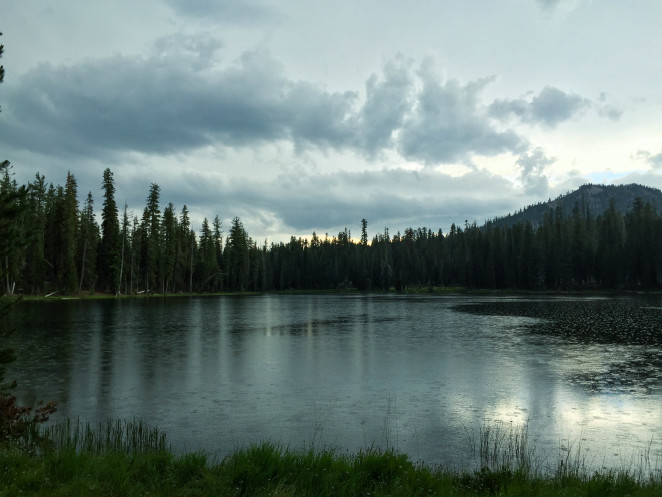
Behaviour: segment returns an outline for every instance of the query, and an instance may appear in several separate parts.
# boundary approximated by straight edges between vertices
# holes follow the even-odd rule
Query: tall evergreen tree
[[[179,262],[177,268],[178,279],[181,288],[186,288],[189,293],[193,293],[193,273],[196,251],[196,238],[195,233],[191,228],[188,207],[184,205],[181,212],[180,217],[178,239],[180,257],[178,258]]]
[[[119,273],[120,282],[118,286],[118,292],[122,292],[123,287],[126,294],[128,290],[127,280],[128,281],[127,273],[130,269],[127,263],[127,255],[130,251],[130,244],[131,242],[129,232],[129,219],[127,209],[129,208],[125,202],[121,228],[120,237],[121,241],[120,260],[120,275]]]
[[[141,255],[142,259],[142,268],[145,286],[145,291],[153,291],[156,287],[163,264],[162,257],[160,229],[161,225],[159,199],[160,201],[160,187],[156,184],[152,182],[147,199],[147,204],[143,212],[142,225]]]
[[[11,179],[9,161],[3,161],[0,166],[0,274],[6,295],[11,295],[15,292],[16,284],[22,264],[24,249],[24,241],[22,236],[20,219],[24,213],[24,208],[22,204],[22,198],[25,192],[24,188],[19,188],[15,180]]]
[[[46,190],[45,177],[37,173],[34,181],[28,185],[28,213],[25,224],[26,240],[26,248],[24,278],[25,290],[29,289],[31,294],[37,294],[42,292],[46,276],[46,265],[44,255],[44,250],[46,223]]]
[[[216,281],[216,287],[215,291],[220,291],[223,287],[223,263],[222,230],[221,228],[222,224],[218,215],[216,215],[213,222],[213,232],[214,248],[216,263],[218,270]]]
[[[59,279],[61,280],[64,290],[68,293],[76,292],[78,288],[78,282],[76,262],[76,244],[78,232],[78,216],[77,183],[75,177],[68,171],[64,192],[61,231],[62,235],[60,248],[62,259],[61,275]]]
[[[128,290],[130,294],[134,294],[134,288],[136,291],[138,287],[137,282],[140,272],[140,265],[141,243],[142,235],[140,221],[135,215],[132,221],[131,234],[129,266],[128,273],[129,283]]]
[[[103,174],[103,179],[102,188],[104,192],[104,198],[103,207],[101,215],[102,220],[101,227],[101,240],[99,248],[99,262],[98,266],[101,286],[102,290],[108,292],[115,293],[119,291],[121,256],[121,246],[120,231],[117,205],[115,199],[115,188],[113,174],[108,167]]]
[[[175,277],[175,267],[177,260],[178,243],[177,242],[178,230],[177,219],[175,213],[174,205],[170,202],[164,210],[163,215],[161,228],[162,240],[162,245],[161,249],[163,264],[161,275],[161,283],[163,294],[174,289]]]
[[[244,291],[247,289],[249,280],[249,243],[248,236],[239,218],[235,217],[232,222],[228,236],[225,249],[224,258],[226,262],[226,267],[228,275],[228,289],[232,291]]]
[[[219,270],[216,252],[216,245],[213,232],[206,217],[204,218],[200,234],[197,274],[197,278],[199,282],[201,291],[213,291],[217,290],[217,281]]]
[[[99,228],[95,218],[92,193],[88,192],[85,205],[80,214],[80,229],[78,241],[78,250],[79,262],[77,266],[80,267],[80,279],[79,286],[80,290],[87,288],[90,292],[94,290],[95,283],[97,278],[96,266],[98,257],[99,232]]]
[[[51,182],[46,193],[45,208],[46,224],[44,240],[44,259],[46,263],[46,269],[44,278],[45,282],[45,291],[50,292],[58,290],[56,286],[56,278],[59,249],[60,229],[60,224],[58,204],[62,191],[61,187],[56,188]]]

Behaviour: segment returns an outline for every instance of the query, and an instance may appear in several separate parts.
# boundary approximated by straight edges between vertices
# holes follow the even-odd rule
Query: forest
[[[310,238],[292,238],[286,243],[257,243],[248,234],[236,216],[225,234],[218,215],[210,222],[206,217],[197,232],[191,224],[186,204],[178,211],[171,202],[162,208],[159,185],[151,183],[141,218],[117,207],[113,172],[106,168],[101,181],[103,200],[98,224],[91,192],[80,207],[75,176],[69,172],[64,186],[49,184],[39,173],[32,182],[20,186],[13,178],[9,162],[0,164],[0,274],[4,294],[44,295],[178,293],[255,292],[291,290],[395,290],[461,287],[468,289],[559,290],[654,290],[662,287],[662,218],[651,205],[637,198],[625,214],[612,203],[606,211],[596,216],[577,202],[570,213],[560,206],[546,211],[540,223],[521,222],[511,226],[465,224],[461,226],[452,225],[448,234],[426,228],[409,228],[391,235],[388,229],[368,239],[366,219],[361,220],[361,236],[355,241],[347,228],[333,237],[312,234]]]

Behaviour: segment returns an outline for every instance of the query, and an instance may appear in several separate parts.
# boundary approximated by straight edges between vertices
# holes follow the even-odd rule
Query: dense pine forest
[[[571,289],[652,290],[662,287],[662,218],[651,205],[637,198],[625,214],[616,208],[614,200],[599,216],[578,203],[567,213],[561,204],[546,210],[539,222],[524,221],[505,227],[495,223],[452,225],[448,234],[426,228],[410,228],[392,235],[387,229],[369,240],[366,220],[361,220],[360,238],[354,240],[347,229],[332,237],[313,234],[310,239],[292,237],[288,243],[258,244],[249,236],[238,217],[233,219],[225,234],[218,215],[211,221],[205,219],[197,232],[192,225],[185,204],[179,211],[171,202],[162,207],[159,185],[152,183],[146,196],[146,204],[141,217],[132,216],[116,204],[113,172],[106,168],[100,182],[103,194],[99,226],[92,194],[79,206],[76,177],[69,172],[64,186],[49,184],[39,173],[29,184],[19,185],[12,177],[11,166],[6,162],[0,166],[0,246],[3,293],[39,295],[93,293],[124,294],[346,289],[403,291],[408,288],[461,287],[472,289],[565,290]]]

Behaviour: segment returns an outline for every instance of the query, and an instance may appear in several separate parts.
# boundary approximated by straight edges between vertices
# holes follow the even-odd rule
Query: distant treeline
[[[560,290],[567,289],[658,289],[662,287],[662,219],[650,205],[636,199],[628,213],[619,212],[613,205],[597,218],[577,205],[570,213],[560,207],[548,210],[536,228],[529,222],[507,227],[467,225],[460,227],[453,225],[447,234],[425,228],[411,229],[390,236],[388,229],[368,240],[366,219],[361,221],[361,237],[354,241],[347,229],[331,237],[291,238],[288,243],[258,244],[248,236],[239,218],[234,218],[225,237],[218,216],[211,222],[205,219],[198,234],[191,226],[186,205],[178,213],[171,202],[161,209],[159,185],[151,183],[142,217],[129,216],[126,208],[117,209],[113,172],[106,168],[102,179],[103,201],[99,225],[96,219],[92,194],[79,207],[76,178],[68,173],[64,187],[49,184],[38,173],[32,182],[20,186],[13,180],[8,162],[0,165],[0,274],[5,294],[75,294],[81,292],[99,292],[116,294],[339,289],[379,290],[434,287],[461,287],[480,289]]]

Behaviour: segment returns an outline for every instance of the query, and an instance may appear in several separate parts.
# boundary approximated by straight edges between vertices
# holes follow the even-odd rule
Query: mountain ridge
[[[510,213],[504,216],[494,218],[484,224],[494,227],[507,227],[522,223],[531,222],[534,227],[542,223],[545,213],[550,210],[555,210],[560,207],[566,215],[570,215],[576,206],[585,214],[589,213],[594,217],[606,212],[613,198],[616,210],[624,214],[631,210],[635,199],[640,198],[644,204],[649,203],[658,214],[662,211],[662,191],[656,188],[633,183],[625,185],[607,185],[587,183],[575,190],[561,195],[554,199],[527,206],[515,213]]]

